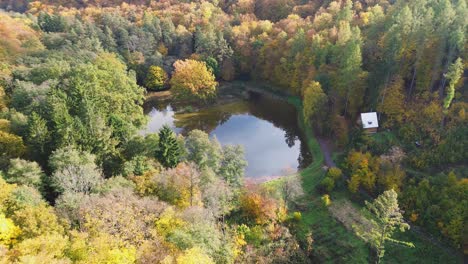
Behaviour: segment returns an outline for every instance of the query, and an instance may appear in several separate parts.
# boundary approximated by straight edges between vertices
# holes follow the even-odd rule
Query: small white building
[[[361,113],[361,122],[363,129],[365,129],[366,132],[371,133],[376,133],[379,125],[378,122],[377,113],[375,112],[370,112],[366,113]]]

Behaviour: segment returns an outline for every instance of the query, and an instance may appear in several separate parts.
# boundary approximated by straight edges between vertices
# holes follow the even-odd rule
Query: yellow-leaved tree
[[[21,231],[19,227],[15,225],[13,221],[10,219],[5,217],[4,213],[0,213],[0,245],[2,245],[9,246],[15,242],[17,237],[20,235]]]
[[[174,69],[173,75],[170,81],[172,93],[178,98],[187,100],[196,99],[206,101],[215,97],[218,83],[217,83],[213,74],[206,66],[205,62],[187,59],[188,60],[179,60],[174,63]]]
[[[323,109],[327,101],[327,95],[323,91],[319,82],[313,81],[304,89],[303,95],[303,111],[304,117],[306,122],[309,122],[311,118],[318,118],[319,114]]]
[[[401,77],[397,76],[387,88],[382,91],[382,100],[378,106],[377,110],[385,115],[387,121],[383,123],[385,127],[391,127],[394,125],[401,124],[404,118],[405,112],[404,83],[403,79]]]
[[[206,254],[199,248],[197,247],[193,247],[193,248],[186,250],[185,250],[183,254],[177,257],[176,262],[178,264],[214,264],[215,262]]]

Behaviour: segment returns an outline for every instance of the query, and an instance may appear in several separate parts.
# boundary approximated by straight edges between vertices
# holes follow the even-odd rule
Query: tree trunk
[[[377,248],[377,262],[375,263],[379,264],[381,259],[381,255],[380,253],[383,248],[383,246],[385,238],[385,234],[387,226],[388,225],[385,225],[382,231],[378,247]]]
[[[445,77],[444,72],[445,74],[448,70],[450,64],[452,60],[453,53],[453,49],[449,48],[449,52],[447,56],[447,60],[442,74],[442,81],[439,87],[439,98],[442,99],[443,99],[443,96],[447,80]]]
[[[416,75],[416,64],[413,70],[413,76],[410,84],[409,97],[408,99],[411,100],[411,98],[413,90],[414,83]]]

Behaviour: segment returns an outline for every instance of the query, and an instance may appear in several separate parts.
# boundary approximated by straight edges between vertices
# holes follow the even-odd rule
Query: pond
[[[311,161],[311,155],[307,148],[305,140],[298,126],[296,108],[282,100],[272,98],[269,96],[249,91],[247,98],[219,105],[208,107],[195,112],[185,113],[176,113],[175,106],[156,100],[147,101],[145,105],[145,112],[150,118],[145,133],[157,132],[164,125],[169,125],[175,132],[185,134],[194,129],[200,129],[217,138],[222,145],[229,144],[239,144],[243,146],[248,164],[246,171],[246,177],[258,179],[267,179],[296,172],[298,169],[306,167]]]

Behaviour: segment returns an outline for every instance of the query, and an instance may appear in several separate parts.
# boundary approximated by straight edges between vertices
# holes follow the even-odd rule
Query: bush
[[[328,194],[324,194],[326,195],[323,195],[321,199],[322,199],[323,203],[325,206],[329,206],[331,204],[331,200],[329,195]]]
[[[331,192],[335,186],[335,181],[330,177],[326,177],[321,181],[320,185],[320,189],[324,191],[325,192]]]
[[[340,169],[336,167],[333,167],[328,170],[326,177],[328,177],[334,180],[335,182],[341,179],[343,174],[341,170],[342,169]]]

